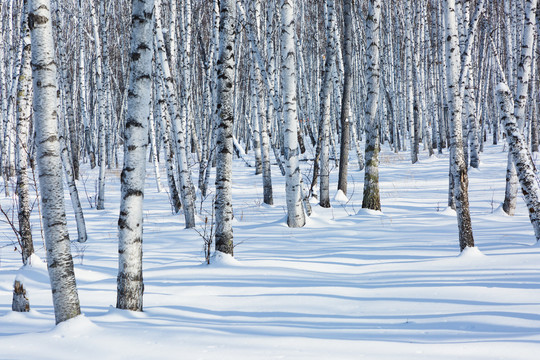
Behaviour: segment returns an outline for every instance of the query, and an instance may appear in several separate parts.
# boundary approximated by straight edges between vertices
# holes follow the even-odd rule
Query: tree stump
[[[29,301],[26,295],[26,291],[23,285],[19,280],[15,280],[14,285],[13,295],[12,310],[18,312],[30,312],[30,306]]]

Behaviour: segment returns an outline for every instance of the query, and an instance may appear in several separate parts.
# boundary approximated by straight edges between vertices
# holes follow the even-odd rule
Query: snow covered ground
[[[21,260],[12,243],[14,237],[7,223],[0,224],[0,359],[381,359],[537,359],[540,351],[540,254],[522,199],[515,217],[506,216],[498,206],[503,197],[507,155],[501,146],[487,146],[480,169],[470,171],[470,199],[476,249],[459,254],[455,213],[447,210],[448,156],[422,157],[420,163],[411,166],[408,153],[394,154],[386,150],[381,157],[381,187],[382,213],[361,210],[363,173],[356,170],[354,161],[349,172],[349,202],[337,193],[330,210],[314,206],[314,213],[303,229],[289,229],[285,223],[284,180],[273,166],[275,206],[262,205],[262,179],[238,160],[234,165],[235,259],[217,259],[209,266],[204,264],[203,239],[193,230],[184,229],[183,216],[172,215],[167,193],[157,193],[151,165],[148,170],[144,225],[144,313],[135,313],[116,310],[117,228],[119,193],[118,171],[108,172],[106,211],[91,209],[81,180],[79,184],[89,235],[87,244],[73,244],[74,263],[83,315],[55,327],[50,289],[45,265],[36,258],[32,267],[20,271]],[[11,313],[12,284],[16,276],[24,277],[32,309],[30,313]],[[88,195],[94,195],[96,173],[84,168],[83,177]],[[45,258],[38,222],[33,227],[38,256]],[[73,214],[67,201],[72,239],[76,233]],[[10,208],[12,200],[1,198],[3,208]],[[337,172],[334,168],[331,186],[336,189]],[[199,222],[202,231],[204,215]]]

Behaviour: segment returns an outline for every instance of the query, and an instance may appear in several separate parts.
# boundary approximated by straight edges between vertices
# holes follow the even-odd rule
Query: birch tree
[[[306,222],[304,210],[302,204],[301,176],[298,158],[298,143],[297,130],[298,126],[296,88],[297,87],[296,70],[295,39],[295,25],[294,14],[295,0],[281,0],[281,79],[283,95],[284,141],[286,181],[287,222],[289,227],[303,227]]]
[[[28,2],[25,0],[23,4],[24,12],[22,26],[23,42],[24,42],[18,86],[17,97],[17,122],[16,126],[17,140],[17,191],[19,203],[18,215],[19,227],[19,233],[21,245],[23,264],[28,264],[29,258],[34,252],[30,220],[30,205],[27,167],[28,169],[28,156],[29,152],[28,143],[31,118],[31,109],[32,103],[31,99],[32,87],[31,51],[30,32],[28,25],[27,7]]]
[[[98,139],[98,164],[99,168],[98,189],[98,194],[97,198],[96,209],[100,210],[104,209],[105,199],[105,168],[106,164],[105,123],[106,121],[105,116],[106,98],[105,89],[103,84],[102,65],[102,56],[100,36],[95,6],[95,2],[91,2],[91,16],[93,32],[93,37],[96,57],[95,62],[96,69],[95,70],[97,91],[98,107],[98,122],[99,126]]]
[[[528,211],[530,220],[533,227],[537,242],[540,241],[540,189],[537,181],[533,163],[530,157],[526,142],[517,122],[512,110],[514,106],[512,99],[512,94],[508,86],[504,83],[500,83],[496,90],[498,98],[501,117],[507,135],[507,139],[514,162],[524,198]]]
[[[540,240],[540,192],[534,171],[534,165],[531,160],[528,146],[523,134],[525,119],[525,110],[528,97],[529,84],[531,77],[533,61],[534,34],[536,23],[537,0],[527,0],[525,4],[524,13],[523,35],[516,79],[517,85],[513,102],[511,97],[512,93],[509,87],[504,82],[498,85],[497,90],[501,119],[506,131],[508,143],[510,148],[509,152],[513,162],[513,166],[508,168],[515,170],[515,174],[509,175],[518,177],[526,204],[529,210],[529,216],[534,229],[537,241]],[[507,202],[515,207],[515,199],[511,199]],[[514,210],[511,206],[508,210],[513,214]],[[510,194],[515,198],[516,194]]]
[[[460,250],[462,251],[467,247],[474,247],[474,241],[469,208],[468,191],[468,183],[467,166],[465,162],[463,150],[462,121],[462,113],[463,101],[460,81],[466,73],[470,60],[470,50],[465,49],[463,52],[465,56],[463,64],[462,63],[458,31],[458,24],[456,18],[456,4],[455,0],[444,0],[443,4],[446,29],[446,64],[448,84],[447,92],[449,113],[450,147],[450,170],[458,222],[458,226]],[[468,45],[472,41],[472,37],[469,33]]]
[[[215,242],[215,250],[224,253],[233,255],[233,238],[232,219],[233,215],[232,206],[232,170],[233,138],[232,130],[234,119],[234,107],[233,109],[235,66],[236,12],[236,4],[234,0],[220,0],[219,51],[217,64],[218,70],[217,92],[216,161],[216,176],[215,219],[216,223]]]
[[[366,21],[366,43],[367,67],[366,71],[367,75],[367,97],[365,115],[366,113],[366,135],[365,156],[366,164],[365,168],[364,185],[362,208],[374,210],[381,210],[379,187],[379,160],[378,158],[380,149],[379,136],[379,130],[376,117],[379,99],[380,66],[379,61],[379,42],[381,7],[381,0],[369,0],[369,6],[368,15]]]
[[[347,185],[348,163],[350,140],[350,128],[351,116],[350,111],[351,93],[353,84],[352,61],[353,54],[352,53],[352,30],[353,26],[352,21],[352,0],[344,0],[343,5],[344,31],[344,81],[341,114],[341,131],[340,154],[338,189],[347,195]]]
[[[150,114],[151,100],[151,83],[153,47],[153,25],[152,16],[154,5],[154,0],[133,0],[132,17],[130,77],[127,114],[125,122],[124,136],[125,140],[124,151],[124,164],[121,176],[121,191],[120,214],[118,222],[119,234],[119,270],[117,280],[117,308],[135,311],[142,311],[143,307],[142,247],[143,235],[143,212],[144,186],[146,167],[146,154],[148,139],[148,122]]]
[[[52,29],[50,0],[31,0],[31,6],[29,10],[29,27],[31,31],[33,90],[34,88],[33,105],[37,151],[37,157],[44,231],[47,253],[47,262],[52,292],[56,323],[63,322],[80,314],[80,309],[72,258],[70,251],[70,242],[67,228],[62,180],[62,168],[58,135],[56,95],[57,90],[56,77],[57,70],[54,58],[54,43]]]
[[[170,114],[176,153],[179,171],[180,189],[181,198],[184,209],[184,215],[186,228],[191,228],[195,226],[195,208],[194,204],[195,196],[188,166],[186,150],[186,139],[184,127],[181,120],[181,116],[178,107],[178,101],[177,90],[166,53],[161,24],[161,18],[158,4],[156,8],[155,20],[156,24],[155,34],[157,45],[157,52],[159,56],[160,68],[163,75],[167,97],[167,107]],[[155,2],[160,5],[160,0]]]
[[[335,2],[332,0],[326,0],[327,15],[326,30],[326,51],[324,77],[321,92],[320,111],[319,142],[318,146],[320,150],[320,194],[319,203],[321,207],[330,208],[329,186],[330,166],[329,162],[330,148],[330,116],[332,80],[332,71],[336,58],[336,41],[334,28],[335,18]]]

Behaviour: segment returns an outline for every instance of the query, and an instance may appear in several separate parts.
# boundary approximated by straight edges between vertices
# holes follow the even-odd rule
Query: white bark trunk
[[[535,234],[536,240],[540,241],[540,189],[536,177],[533,164],[529,154],[527,144],[515,118],[511,111],[516,107],[512,100],[512,94],[509,88],[506,84],[502,83],[498,85],[497,90],[501,119],[506,131],[507,139],[521,186],[524,199],[528,209],[529,215]]]
[[[150,115],[151,99],[151,85],[153,46],[153,29],[152,14],[154,6],[154,0],[133,0],[131,44],[130,48],[130,76],[128,101],[124,135],[125,140],[124,149],[124,164],[121,176],[121,194],[120,213],[118,222],[119,234],[119,268],[117,280],[117,308],[135,311],[142,311],[143,307],[142,247],[143,235],[143,206],[146,165],[146,154],[148,139],[148,120]]]
[[[283,114],[285,126],[284,133],[284,140],[286,179],[286,196],[288,219],[287,223],[289,227],[303,227],[306,223],[304,210],[302,205],[301,188],[301,176],[298,158],[299,153],[298,149],[297,130],[298,125],[296,97],[296,89],[297,85],[296,72],[295,30],[294,9],[296,0],[281,0],[281,79],[283,91]]]
[[[17,122],[16,126],[17,140],[17,189],[19,204],[18,214],[19,228],[23,264],[28,264],[29,258],[34,252],[30,220],[30,205],[27,169],[29,153],[28,144],[31,116],[32,98],[31,100],[32,88],[32,83],[31,52],[30,33],[27,21],[23,21],[22,32],[24,44],[18,85],[17,98]],[[24,19],[27,19],[27,13],[25,9]],[[27,7],[27,1],[25,0],[23,6]]]
[[[367,97],[366,112],[366,137],[365,150],[366,164],[364,180],[364,187],[362,207],[373,210],[381,210],[379,187],[379,173],[378,169],[379,163],[378,157],[380,149],[379,138],[379,131],[376,117],[379,100],[379,83],[380,79],[379,48],[381,8],[381,0],[369,0],[369,9],[366,27],[366,43],[368,61],[367,68],[367,77],[368,81],[367,88],[368,93]]]
[[[455,7],[455,0],[444,0],[445,19],[446,29],[446,56],[448,87],[449,127],[450,129],[450,169],[453,186],[458,221],[458,225],[460,249],[462,251],[467,247],[474,247],[474,242],[469,209],[468,194],[468,183],[467,168],[464,159],[463,148],[462,125],[462,93],[460,90],[460,79],[463,75],[458,35],[458,25],[456,20]]]
[[[215,250],[233,255],[233,237],[232,220],[233,216],[232,199],[232,170],[233,138],[232,130],[234,119],[234,107],[233,109],[235,66],[236,12],[236,5],[234,0],[220,0],[220,23],[219,27],[220,33],[218,63],[217,101],[216,154],[216,178],[215,219],[216,223],[215,242]]]
[[[42,201],[41,201],[44,231],[47,251],[47,260],[55,312],[56,324],[81,314],[76,286],[64,205],[64,197],[62,181],[62,166],[60,158],[60,149],[58,137],[56,95],[57,90],[56,77],[57,68],[54,59],[54,44],[49,0],[32,0],[29,12],[29,26],[31,30],[32,48],[32,67],[34,94],[33,104],[37,150],[37,160]]]

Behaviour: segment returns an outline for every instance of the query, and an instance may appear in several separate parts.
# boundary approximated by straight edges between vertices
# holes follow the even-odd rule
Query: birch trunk
[[[469,209],[468,192],[468,181],[467,168],[464,159],[463,148],[462,125],[462,106],[463,102],[460,90],[460,74],[462,74],[458,33],[458,25],[456,20],[455,5],[455,0],[444,0],[444,9],[446,29],[446,64],[448,84],[447,90],[448,94],[449,121],[450,135],[450,169],[457,215],[460,250],[462,251],[467,247],[474,247],[474,240]]]
[[[158,150],[158,146],[156,138],[156,132],[155,128],[153,106],[151,106],[148,120],[149,136],[152,148],[151,159],[154,169],[155,178],[157,191],[159,192],[163,192],[163,188],[161,182],[161,178],[159,165]],[[154,93],[152,90],[150,93],[152,97]]]
[[[341,131],[340,154],[338,185],[338,190],[341,190],[346,196],[347,192],[347,185],[348,163],[350,143],[350,128],[351,116],[350,111],[351,93],[353,84],[352,63],[352,26],[352,0],[344,0],[343,6],[344,28],[344,77],[344,81],[341,112]]]
[[[186,147],[186,140],[184,128],[182,124],[180,112],[178,108],[178,99],[177,92],[173,77],[171,74],[170,68],[165,49],[161,24],[161,18],[159,9],[160,0],[156,1],[155,24],[154,35],[156,38],[159,61],[165,82],[165,86],[167,93],[167,104],[171,119],[179,170],[180,190],[181,198],[184,209],[184,215],[186,228],[193,228],[195,225],[195,210],[193,188],[187,160]]]
[[[174,212],[177,213],[181,210],[181,203],[176,184],[176,181],[174,177],[174,149],[170,139],[170,133],[171,129],[169,113],[167,109],[166,100],[164,94],[164,87],[162,77],[162,72],[159,71],[160,67],[156,62],[157,78],[155,87],[157,95],[157,103],[159,112],[159,116],[161,120],[161,133],[165,156],[166,164],[167,180],[169,187],[169,192],[170,199]]]
[[[523,134],[525,119],[525,108],[528,98],[527,94],[531,75],[532,53],[533,48],[534,32],[536,25],[536,19],[535,14],[536,12],[537,0],[526,0],[524,13],[525,17],[523,27],[523,37],[521,43],[521,48],[519,61],[517,65],[516,90],[514,101],[514,113],[519,131]],[[513,215],[515,211],[517,201],[518,181],[515,165],[515,160],[509,153],[506,179],[507,183],[504,202],[503,203],[503,209],[508,215]]]
[[[94,147],[92,143],[92,139],[90,127],[90,122],[88,116],[87,103],[86,80],[85,71],[86,73],[85,62],[85,52],[83,16],[83,5],[82,0],[79,0],[78,15],[79,57],[79,75],[80,97],[79,110],[82,120],[84,128],[84,136],[85,148],[90,161],[90,166],[92,170],[96,165]]]
[[[60,158],[60,149],[58,137],[56,95],[57,90],[56,77],[57,70],[54,58],[54,44],[49,0],[32,0],[29,12],[29,26],[31,30],[32,50],[32,68],[34,95],[33,104],[37,150],[37,160],[41,195],[42,199],[41,203],[45,238],[47,251],[47,262],[52,292],[56,323],[68,320],[80,314],[80,309],[70,248],[69,234],[67,228],[62,180],[62,166]]]
[[[378,157],[380,149],[379,138],[379,130],[376,117],[379,98],[380,64],[379,63],[379,41],[381,10],[381,0],[369,0],[369,8],[366,27],[366,54],[368,58],[367,67],[367,77],[368,81],[367,86],[366,123],[366,134],[365,155],[366,161],[362,207],[373,210],[381,210],[379,187],[379,170],[378,172],[379,161]]]
[[[81,204],[77,188],[75,183],[75,179],[73,171],[73,167],[65,138],[65,132],[61,128],[60,133],[60,140],[61,158],[64,170],[66,181],[70,195],[72,206],[74,210],[77,226],[78,238],[78,242],[83,243],[87,241],[87,235],[85,222]]]
[[[31,116],[32,100],[31,102],[32,84],[31,51],[30,34],[27,19],[27,0],[23,2],[24,10],[24,18],[22,26],[22,33],[24,42],[18,86],[17,97],[17,122],[16,126],[17,140],[17,164],[16,168],[17,176],[17,189],[19,204],[18,214],[19,228],[23,264],[27,265],[30,257],[34,252],[30,220],[31,211],[30,206],[28,180],[27,170],[29,153],[28,144]]]
[[[287,221],[289,227],[303,227],[306,223],[304,210],[302,205],[301,188],[301,176],[298,158],[298,144],[297,131],[298,125],[296,97],[297,80],[296,77],[295,30],[294,9],[296,0],[281,0],[281,79],[283,91],[283,114],[285,130],[284,133],[284,141],[286,180],[286,185]]]
[[[496,88],[501,116],[501,121],[505,128],[507,139],[516,169],[524,198],[529,213],[529,217],[535,233],[536,240],[540,241],[540,189],[536,177],[533,164],[528,151],[527,144],[519,127],[515,117],[512,113],[512,109],[515,109],[516,104],[513,104],[511,92],[509,88],[506,84],[502,83]]]
[[[334,0],[326,0],[327,15],[326,30],[326,51],[324,77],[322,87],[320,104],[321,104],[318,148],[320,148],[320,192],[319,203],[321,207],[330,208],[329,184],[330,168],[329,160],[330,150],[330,117],[332,78],[332,69],[336,60],[336,44],[334,28],[335,18],[335,4]]]
[[[119,234],[119,270],[117,280],[117,308],[135,311],[142,311],[143,307],[142,246],[143,236],[143,210],[144,188],[146,165],[146,154],[148,139],[148,122],[150,114],[151,100],[151,83],[153,47],[152,42],[153,27],[152,16],[154,5],[154,0],[133,0],[130,63],[130,76],[127,111],[124,134],[125,141],[124,148],[124,164],[121,176],[121,192],[120,213],[118,222]]]
[[[103,83],[102,66],[102,58],[100,38],[95,5],[92,1],[91,6],[91,15],[93,31],[94,43],[96,59],[95,68],[96,66],[95,76],[98,104],[98,164],[99,168],[98,187],[98,193],[96,207],[97,210],[103,210],[105,201],[105,173],[106,159],[105,136],[105,108],[106,104],[105,91]]]
[[[233,216],[232,201],[232,170],[233,138],[232,130],[234,121],[234,109],[233,100],[234,96],[235,60],[236,18],[236,4],[234,0],[220,0],[220,22],[219,27],[220,33],[219,42],[217,95],[216,160],[216,178],[215,219],[216,223],[215,242],[215,250],[224,253],[234,255],[232,220]]]

